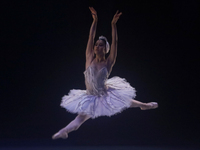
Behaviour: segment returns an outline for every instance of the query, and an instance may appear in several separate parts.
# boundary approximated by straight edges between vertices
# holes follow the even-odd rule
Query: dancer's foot
[[[68,134],[65,128],[62,129],[58,132],[53,135],[52,138],[53,139],[63,138],[64,139],[68,138]]]
[[[150,103],[146,103],[144,106],[140,107],[142,111],[143,110],[154,109],[158,107],[158,103],[154,102],[148,102]]]

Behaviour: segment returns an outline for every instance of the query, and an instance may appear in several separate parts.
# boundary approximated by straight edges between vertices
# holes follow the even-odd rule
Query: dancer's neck
[[[105,56],[101,57],[103,56],[97,56],[96,54],[96,62],[100,62],[98,63],[105,61]]]

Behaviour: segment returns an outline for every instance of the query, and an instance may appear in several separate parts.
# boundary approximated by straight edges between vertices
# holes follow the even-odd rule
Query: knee
[[[89,117],[85,115],[78,115],[76,118],[77,121],[81,123],[84,122],[88,119],[89,119]]]
[[[76,125],[75,127],[74,125],[74,130],[79,130],[77,129],[81,126],[80,125]]]

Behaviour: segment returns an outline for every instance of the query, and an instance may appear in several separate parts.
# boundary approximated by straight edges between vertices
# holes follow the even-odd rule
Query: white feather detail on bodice
[[[94,95],[98,95],[100,96],[105,94],[106,92],[106,87],[105,82],[107,79],[109,75],[108,74],[107,68],[105,67],[104,67],[99,70],[97,70],[95,66],[92,65],[90,66],[86,69],[84,73],[85,77],[85,83],[87,91],[87,94]]]

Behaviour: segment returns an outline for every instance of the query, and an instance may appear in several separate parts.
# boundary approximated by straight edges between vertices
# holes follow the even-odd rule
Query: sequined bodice
[[[106,91],[105,81],[107,80],[108,76],[108,72],[106,67],[104,67],[99,70],[98,70],[93,66],[89,66],[85,71],[84,73],[85,77],[85,83],[87,91],[88,94],[95,95],[104,95]]]

